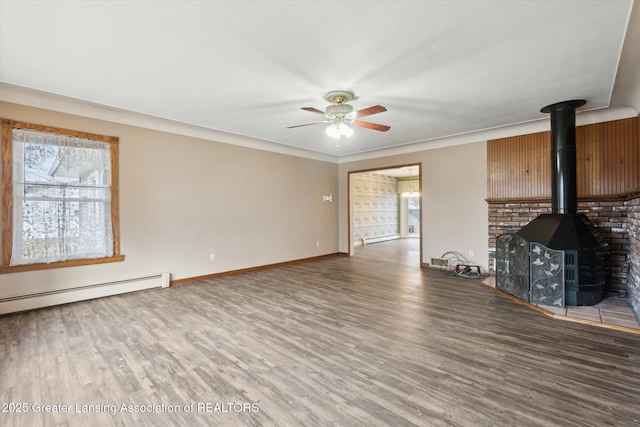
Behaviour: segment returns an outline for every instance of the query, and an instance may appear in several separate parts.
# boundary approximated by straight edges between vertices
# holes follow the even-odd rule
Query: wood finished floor
[[[0,403],[28,403],[29,413],[0,413],[0,426],[205,426],[626,426],[640,425],[640,335],[548,318],[472,281],[418,268],[415,241],[372,244],[360,249],[354,257],[337,257],[172,287],[100,299],[0,317]],[[220,412],[221,407],[199,408],[197,403],[256,403],[258,412]],[[75,405],[115,405],[115,414],[75,412]],[[70,405],[70,413],[33,413],[34,404]],[[155,413],[120,412],[122,405],[167,405]],[[169,405],[190,406],[194,412],[168,412]],[[397,246],[411,244],[410,250]]]

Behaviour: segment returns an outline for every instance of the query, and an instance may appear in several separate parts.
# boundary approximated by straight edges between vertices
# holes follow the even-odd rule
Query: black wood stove
[[[572,100],[553,104],[543,108],[541,112],[550,113],[551,123],[552,197],[552,213],[540,215],[509,238],[508,242],[503,242],[504,248],[497,253],[497,274],[496,286],[519,297],[533,296],[538,287],[551,296],[560,294],[557,286],[563,286],[563,305],[595,305],[602,300],[605,286],[604,269],[604,250],[606,246],[602,241],[596,228],[586,215],[577,212],[576,153],[575,110],[587,102],[583,100]],[[534,284],[532,273],[538,265],[542,267],[540,275],[544,279],[546,275],[550,278],[559,272],[561,276],[557,282],[546,280],[554,286],[547,288]],[[565,255],[557,262],[549,261],[558,250]],[[505,267],[507,274],[521,276],[505,278]],[[513,292],[514,280],[517,289]],[[537,252],[531,253],[533,247]]]

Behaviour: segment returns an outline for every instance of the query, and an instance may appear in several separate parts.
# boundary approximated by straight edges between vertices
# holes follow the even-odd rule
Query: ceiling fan
[[[385,107],[378,105],[372,106],[355,112],[353,108],[348,102],[354,99],[354,94],[350,91],[339,90],[330,92],[325,95],[325,99],[331,103],[324,112],[312,107],[302,107],[303,110],[324,116],[327,120],[319,121],[300,125],[288,126],[288,128],[294,128],[325,123],[333,123],[325,131],[327,134],[335,139],[339,139],[343,136],[352,136],[353,130],[347,125],[352,125],[383,132],[389,131],[390,127],[385,125],[359,120],[359,118],[387,111]]]

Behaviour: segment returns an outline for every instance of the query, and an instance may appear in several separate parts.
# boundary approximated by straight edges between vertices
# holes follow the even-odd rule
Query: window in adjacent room
[[[119,254],[117,157],[118,138],[91,134],[2,119],[2,261],[1,272],[20,271],[118,261],[124,258]]]

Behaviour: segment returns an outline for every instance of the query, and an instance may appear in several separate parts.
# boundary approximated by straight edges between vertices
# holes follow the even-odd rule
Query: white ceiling
[[[28,88],[256,139],[266,147],[275,143],[339,157],[544,119],[541,108],[555,102],[579,98],[589,100],[583,111],[611,107],[632,107],[637,115],[640,84],[638,77],[640,5],[631,14],[633,0],[440,1],[0,1],[0,80],[6,85]],[[324,134],[324,124],[287,130],[287,126],[317,121],[321,117],[300,109],[304,107],[326,108],[325,92],[338,89],[351,89],[357,97],[351,103],[357,110],[381,103],[388,111],[362,119],[391,126],[387,133],[359,128],[338,146]]]

